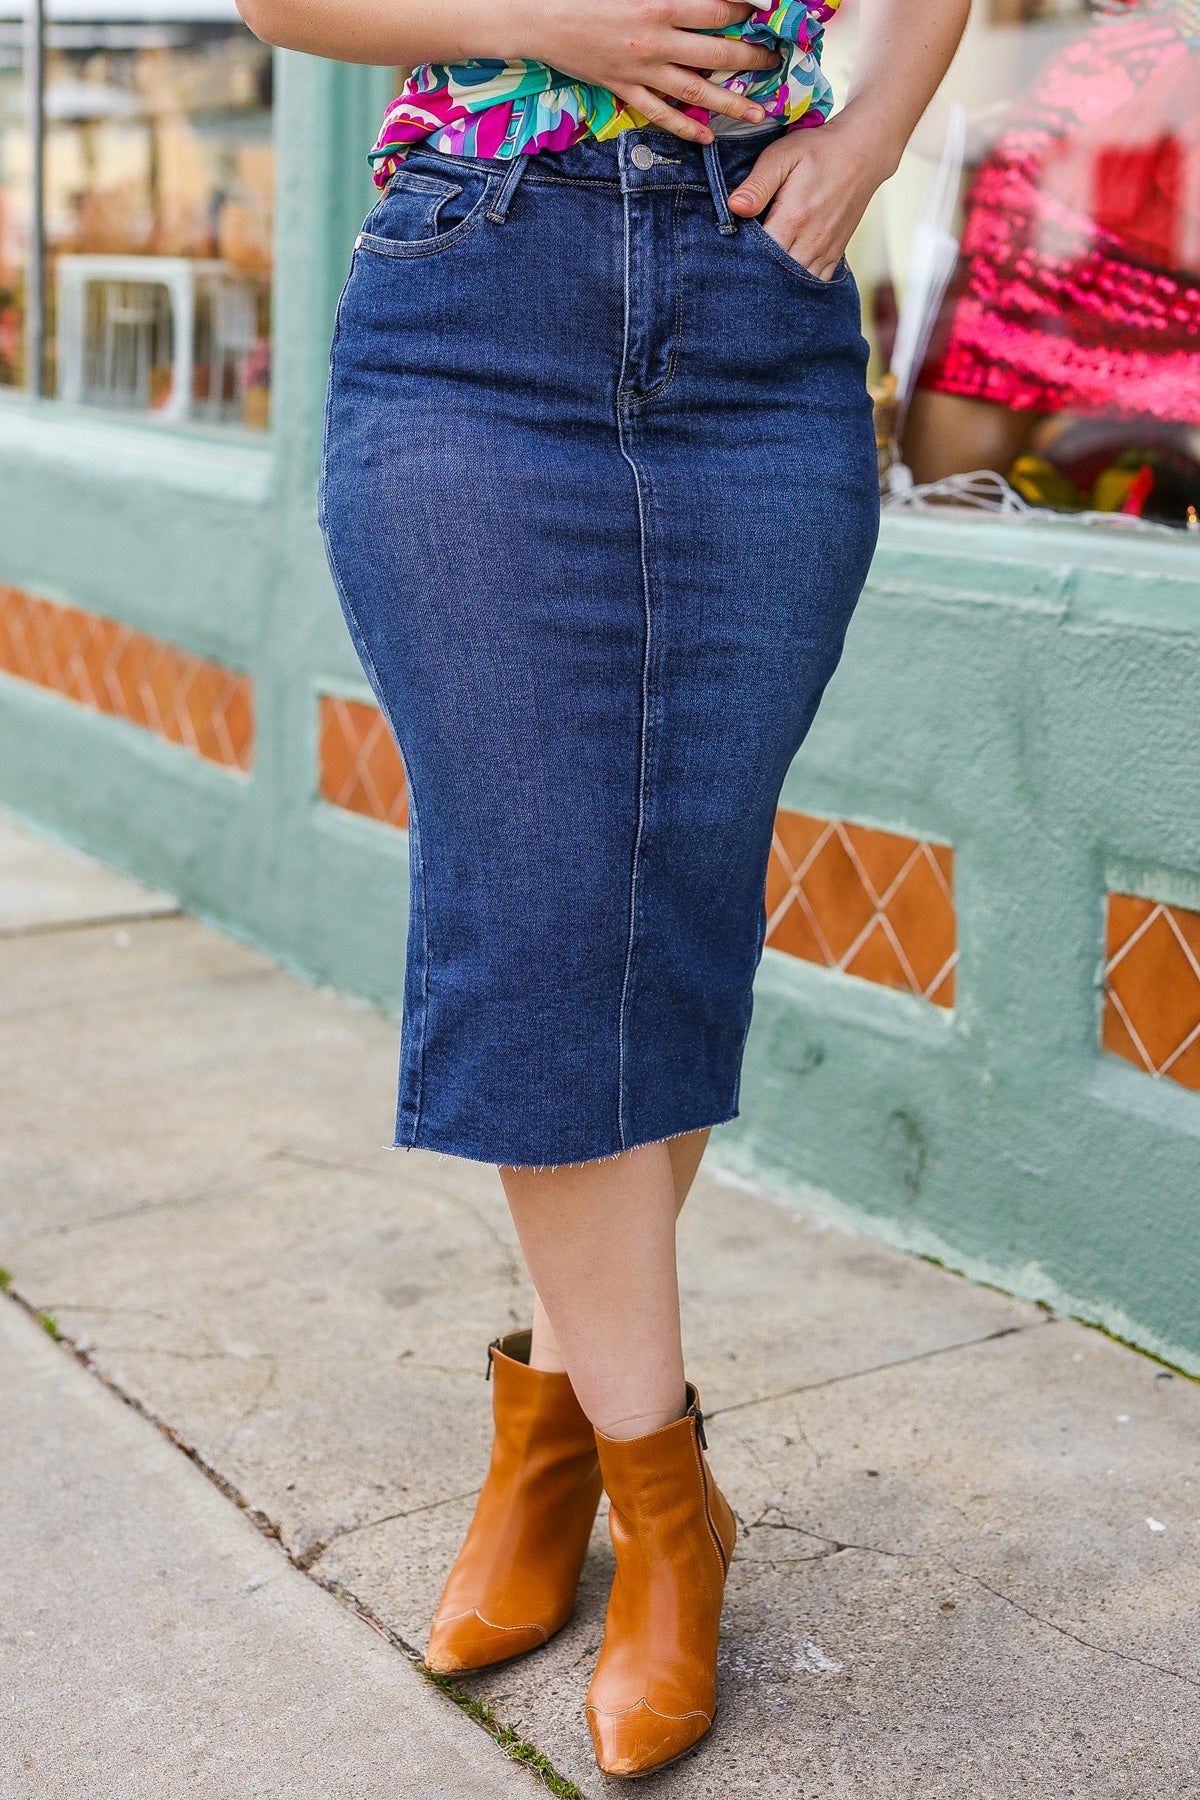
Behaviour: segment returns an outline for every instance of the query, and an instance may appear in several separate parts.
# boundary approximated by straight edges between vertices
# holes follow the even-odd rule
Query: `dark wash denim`
[[[592,1159],[737,1116],[740,1067],[765,929],[764,884],[779,789],[837,663],[878,534],[878,480],[858,290],[845,260],[827,284],[796,263],[758,224],[732,219],[725,198],[773,133],[696,148],[652,128],[507,162],[414,151],[363,225],[338,311],[331,362],[319,511],[333,576],[361,661],[400,746],[409,782],[411,894],[396,1141],[507,1165],[551,1165]]]

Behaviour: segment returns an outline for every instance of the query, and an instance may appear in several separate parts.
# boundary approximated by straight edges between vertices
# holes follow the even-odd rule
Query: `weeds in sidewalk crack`
[[[449,1677],[424,1669],[426,1677],[490,1735],[512,1760],[529,1769],[538,1776],[547,1790],[559,1800],[586,1800],[581,1790],[570,1780],[558,1774],[549,1761],[533,1744],[521,1737],[515,1727],[501,1723],[487,1703],[471,1695]]]
[[[513,1727],[500,1721],[487,1703],[472,1695],[451,1677],[430,1670],[419,1653],[392,1628],[388,1626],[357,1595],[336,1581],[313,1573],[310,1578],[354,1612],[362,1621],[408,1658],[426,1679],[487,1732],[510,1759],[529,1769],[558,1800],[588,1800],[575,1784],[557,1772],[547,1757]]]

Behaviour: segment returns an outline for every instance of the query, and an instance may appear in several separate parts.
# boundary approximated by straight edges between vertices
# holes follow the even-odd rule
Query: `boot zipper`
[[[694,1419],[700,1444],[704,1449],[708,1448],[704,1425],[704,1416],[700,1407],[697,1403],[693,1403],[689,1410],[689,1415]]]
[[[493,1353],[501,1348],[502,1339],[499,1336],[488,1345],[487,1362],[485,1372],[485,1380],[490,1380],[492,1372],[492,1367]]]

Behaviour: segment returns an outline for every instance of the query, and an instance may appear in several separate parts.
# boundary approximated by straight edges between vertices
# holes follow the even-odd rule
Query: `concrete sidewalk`
[[[5,1598],[1,1656],[6,1706],[0,1761],[0,1789],[6,1797],[76,1795],[153,1800],[176,1795],[393,1796],[419,1800],[444,1791],[478,1800],[533,1800],[541,1786],[445,1701],[408,1660],[296,1569],[185,1456],[67,1356],[15,1304],[0,1305],[0,1433],[7,1469],[0,1495],[0,1580]]]
[[[293,1568],[188,1461],[19,1318],[20,1353],[56,1376],[26,1376],[30,1480],[23,1535],[4,1530],[8,1595],[21,1595],[35,1639],[6,1629],[5,1705],[54,1776],[13,1793],[175,1793],[191,1767],[223,1770],[195,1790],[234,1796],[531,1791],[529,1776],[318,1584],[351,1594],[405,1645],[418,1650],[487,1459],[489,1389],[481,1379],[487,1339],[528,1315],[528,1293],[495,1171],[419,1153],[388,1154],[396,1054],[395,1028],[347,1001],[303,987],[267,961],[97,873],[60,856],[10,829],[0,832],[0,1094],[0,1257],[26,1305],[45,1312],[100,1373],[169,1429],[278,1533]],[[680,1230],[691,1369],[711,1418],[711,1458],[743,1524],[726,1607],[720,1720],[703,1752],[641,1785],[638,1795],[721,1800],[1015,1800],[1028,1796],[1179,1800],[1200,1792],[1200,1387],[1094,1333],[702,1174]],[[279,1735],[236,1733],[201,1682],[188,1689],[157,1645],[155,1568],[170,1566],[177,1477],[202,1512],[214,1556],[265,1557],[282,1598],[265,1623],[247,1574],[213,1638],[186,1606],[172,1616],[178,1667],[211,1654],[250,1719],[289,1704],[268,1679],[268,1635],[319,1689],[293,1772],[274,1758]],[[467,1685],[589,1799],[625,1790],[596,1776],[581,1710],[612,1566],[601,1519],[574,1621],[546,1650]],[[95,1784],[89,1746],[56,1721],[65,1674],[40,1638],[62,1604],[63,1567],[112,1652],[86,1664],[92,1704],[114,1757],[155,1736],[190,1747],[141,1787]],[[176,1469],[139,1481],[139,1529],[124,1529],[131,1496],[101,1471],[130,1433]],[[54,1408],[70,1411],[98,1474],[84,1494],[64,1483],[71,1437]],[[252,1738],[262,1757],[237,1786],[221,1756]],[[124,1671],[142,1669],[134,1725]],[[39,928],[55,892],[54,930]]]

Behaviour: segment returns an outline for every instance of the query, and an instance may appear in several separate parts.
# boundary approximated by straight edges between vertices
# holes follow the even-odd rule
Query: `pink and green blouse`
[[[441,152],[499,158],[566,148],[586,137],[609,140],[623,130],[647,125],[645,117],[604,88],[574,80],[537,60],[474,59],[447,65],[426,63],[414,70],[385,114],[382,130],[369,158],[377,186],[385,187],[410,148],[420,141]],[[760,7],[746,20],[713,33],[766,46],[781,54],[779,67],[714,74],[712,80],[761,104],[768,118],[782,120],[788,130],[822,124],[832,108],[832,90],[819,65],[824,25],[836,11],[840,0],[789,0],[784,4]],[[689,116],[709,122],[715,135],[734,135],[764,128],[695,107],[682,107]]]

